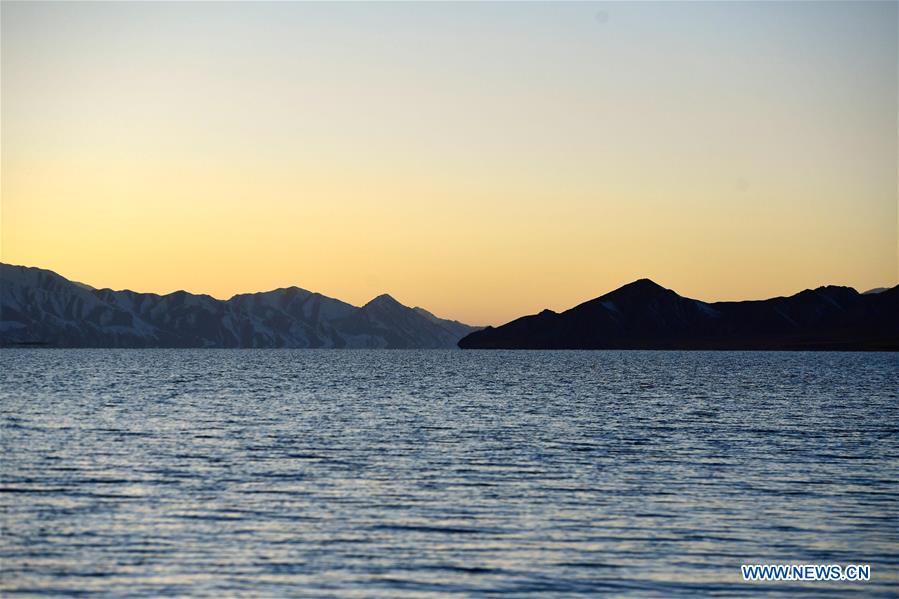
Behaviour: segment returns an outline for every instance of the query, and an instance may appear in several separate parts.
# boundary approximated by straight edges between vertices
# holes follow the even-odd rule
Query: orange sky
[[[561,310],[637,278],[649,277],[688,296],[711,300],[768,297],[832,282],[863,288],[897,284],[897,34],[896,3],[357,4],[245,3],[2,3],[2,261],[43,267],[96,286],[163,292],[181,289],[225,298],[237,293],[296,285],[360,305],[383,291],[438,314],[477,324],[495,324],[545,308]]]

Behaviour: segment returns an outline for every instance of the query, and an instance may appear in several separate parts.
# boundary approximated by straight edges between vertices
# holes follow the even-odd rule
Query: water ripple
[[[599,594],[663,597],[773,595],[890,597],[899,594],[899,361],[895,354],[704,352],[516,352],[229,350],[14,350],[0,350],[0,594],[113,596],[207,595],[385,597],[525,595],[582,596]],[[867,583],[741,583],[739,564],[758,563],[871,563],[873,579]]]

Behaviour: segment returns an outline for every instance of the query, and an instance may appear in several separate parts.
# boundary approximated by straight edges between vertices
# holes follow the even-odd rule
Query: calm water
[[[172,595],[331,596],[399,596],[513,594],[674,596],[775,594],[897,596],[899,582],[899,355],[788,353],[141,350],[1,350],[0,355],[2,426],[0,477],[0,592]],[[739,565],[758,562],[871,563],[870,583],[742,583]]]

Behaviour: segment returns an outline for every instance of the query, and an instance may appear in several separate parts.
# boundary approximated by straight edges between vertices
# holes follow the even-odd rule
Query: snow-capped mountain
[[[437,318],[423,309],[406,307],[387,295],[381,295],[361,308],[296,286],[267,292],[237,295],[226,301],[180,291],[165,295],[98,289],[71,281],[51,271],[37,268],[0,264],[0,345],[43,345],[61,347],[209,347],[380,348],[452,348],[463,337],[477,328],[454,321]]]

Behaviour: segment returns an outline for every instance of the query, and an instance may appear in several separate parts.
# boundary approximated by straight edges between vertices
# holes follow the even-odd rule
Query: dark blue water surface
[[[565,596],[604,594],[663,597],[709,595],[896,596],[899,583],[899,355],[861,353],[325,351],[289,350],[6,350],[0,351],[2,423],[0,478],[0,592],[108,595],[382,596],[386,597],[503,594]],[[870,563],[872,580],[866,583],[743,583],[741,563]]]

